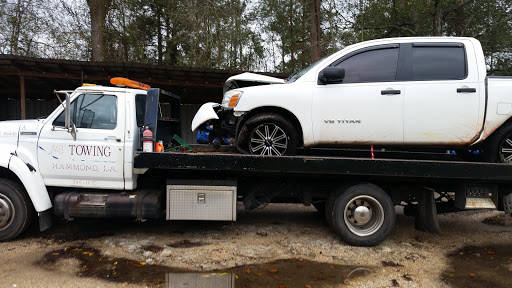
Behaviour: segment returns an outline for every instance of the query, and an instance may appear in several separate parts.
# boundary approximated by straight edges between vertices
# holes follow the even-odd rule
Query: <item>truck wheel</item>
[[[358,184],[348,188],[341,192],[333,193],[326,207],[328,220],[329,224],[345,243],[356,246],[374,246],[384,241],[394,228],[395,220],[395,215],[394,206],[391,199],[387,193],[379,187],[372,184]]]
[[[503,127],[498,130],[490,137],[485,145],[484,150],[484,157],[486,161],[491,162],[512,164],[512,125],[508,125]]]
[[[274,156],[291,155],[295,155],[297,147],[297,133],[293,125],[283,117],[276,114],[269,113],[267,114],[260,114],[253,117],[248,120],[240,131],[238,145],[240,150],[247,153],[259,155],[270,155]]]
[[[7,241],[13,239],[26,230],[27,228],[33,212],[28,197],[20,186],[16,183],[9,180],[0,179],[0,241]]]

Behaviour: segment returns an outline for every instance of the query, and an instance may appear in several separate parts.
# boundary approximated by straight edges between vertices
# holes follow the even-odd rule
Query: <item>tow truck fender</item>
[[[203,104],[197,112],[193,119],[192,123],[191,128],[192,131],[196,130],[199,126],[208,121],[214,119],[219,119],[218,115],[217,114],[213,108],[216,107],[220,106],[220,104],[212,102],[208,102],[208,103]]]
[[[38,171],[33,167],[29,168],[27,164],[18,157],[14,155],[11,155],[7,168],[13,172],[19,179],[22,183],[27,193],[30,198],[35,209],[39,213],[45,211],[53,207],[47,190],[42,177]]]

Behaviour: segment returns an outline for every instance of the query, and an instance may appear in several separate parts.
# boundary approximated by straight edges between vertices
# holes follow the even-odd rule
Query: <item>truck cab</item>
[[[43,119],[34,120],[6,121],[0,123],[0,181],[0,240],[10,239],[15,237],[25,229],[32,209],[39,214],[41,231],[50,227],[52,215],[65,202],[58,195],[63,191],[104,191],[106,195],[115,191],[134,191],[137,187],[138,175],[134,173],[133,160],[134,152],[141,148],[141,129],[145,126],[157,135],[157,123],[163,118],[169,122],[171,117],[162,117],[162,110],[167,110],[164,103],[160,103],[161,89],[136,89],[125,87],[111,87],[91,85],[85,85],[73,91],[55,91],[62,103],[50,115]],[[107,205],[101,201],[82,199],[76,201],[94,205]],[[172,130],[161,124],[161,131],[167,133]],[[130,199],[137,199],[138,195],[135,191]],[[170,137],[165,135],[167,143]],[[92,212],[88,216],[97,216]]]
[[[37,155],[36,163],[47,186],[68,187],[85,187],[103,189],[131,190],[136,188],[137,176],[133,174],[133,152],[140,148],[140,129],[143,125],[147,91],[137,89],[94,86],[86,86],[77,89],[71,93],[63,92],[69,96],[69,115],[72,125],[66,128],[66,111],[62,104],[43,121],[37,146],[26,148],[31,149],[26,155]]]

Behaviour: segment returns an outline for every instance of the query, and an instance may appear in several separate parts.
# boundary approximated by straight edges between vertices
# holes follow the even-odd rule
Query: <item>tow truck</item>
[[[387,159],[316,155],[274,156],[248,155],[229,152],[200,152],[181,148],[187,144],[175,145],[174,140],[179,132],[176,123],[179,116],[170,112],[179,110],[179,97],[160,89],[147,87],[135,81],[120,79],[110,81],[123,87],[84,86],[72,91],[56,91],[59,98],[63,97],[62,103],[45,119],[0,122],[0,240],[7,241],[15,238],[25,231],[34,216],[38,217],[40,231],[50,228],[55,217],[71,220],[77,218],[127,218],[141,221],[148,219],[222,221],[236,221],[238,201],[249,210],[272,203],[300,203],[313,206],[323,214],[334,232],[347,244],[359,246],[374,246],[382,242],[392,232],[396,219],[395,205],[407,205],[407,213],[416,217],[415,226],[419,229],[435,233],[441,232],[437,217],[437,208],[441,204],[456,209],[471,209],[488,208],[504,210],[509,216],[512,212],[512,165],[496,163],[476,163],[460,161]],[[146,131],[151,131],[153,141],[162,139],[164,152],[143,151],[142,141]]]

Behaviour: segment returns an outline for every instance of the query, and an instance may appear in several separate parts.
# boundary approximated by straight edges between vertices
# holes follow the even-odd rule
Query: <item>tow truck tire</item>
[[[246,122],[240,131],[238,139],[238,147],[241,152],[250,154],[261,155],[281,156],[284,155],[295,155],[298,143],[297,136],[297,132],[293,125],[286,119],[278,114],[270,113],[264,113],[253,116]]]
[[[390,197],[384,190],[373,184],[366,183],[351,186],[343,191],[339,191],[331,194],[326,206],[326,216],[329,224],[345,243],[355,246],[374,246],[379,244],[386,239],[393,229],[395,224],[395,215],[394,206]]]
[[[32,217],[33,211],[32,206],[28,197],[21,186],[12,181],[4,179],[0,179],[0,241],[7,241],[16,237],[26,230]]]
[[[490,136],[484,148],[484,157],[486,162],[503,163],[512,164],[512,124],[508,124],[508,125],[500,127],[494,134]]]

